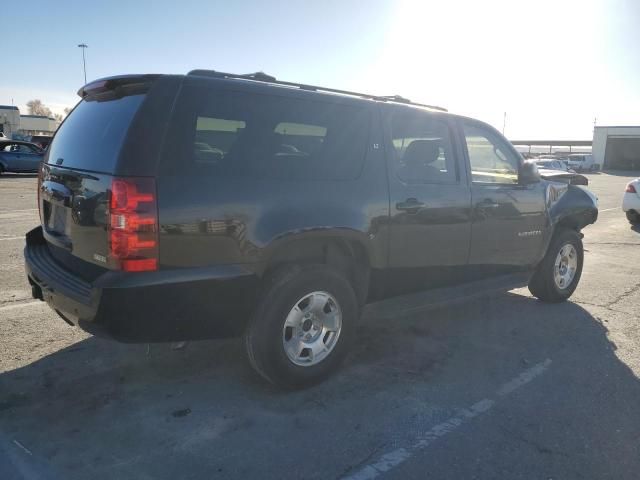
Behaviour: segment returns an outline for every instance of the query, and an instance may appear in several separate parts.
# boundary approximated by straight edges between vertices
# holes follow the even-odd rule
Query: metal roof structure
[[[514,145],[539,146],[592,146],[592,140],[509,140]]]

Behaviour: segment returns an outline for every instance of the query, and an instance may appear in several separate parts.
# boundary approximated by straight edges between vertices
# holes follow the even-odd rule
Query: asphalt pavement
[[[369,306],[353,350],[342,370],[322,385],[300,392],[282,392],[263,382],[249,367],[239,340],[192,342],[181,348],[165,344],[126,345],[96,338],[64,323],[44,303],[32,300],[22,265],[23,234],[38,223],[34,176],[0,176],[0,479],[247,479],[342,479],[463,479],[636,479],[640,477],[640,274],[640,230],[631,229],[619,207],[625,184],[636,175],[612,172],[587,175],[600,201],[599,222],[585,229],[585,265],[582,280],[570,302],[554,305],[544,304],[531,297],[526,289],[488,295],[432,309],[404,311],[401,303]]]

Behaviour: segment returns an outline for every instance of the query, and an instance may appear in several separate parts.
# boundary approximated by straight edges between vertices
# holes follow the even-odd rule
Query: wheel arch
[[[589,191],[585,188],[580,186],[568,185],[565,192],[560,197],[550,208],[550,218],[554,233],[560,228],[569,228],[579,232],[583,228],[597,220],[598,214],[597,199],[594,194]]]
[[[366,301],[369,289],[370,273],[372,266],[372,253],[362,234],[354,231],[343,232],[309,232],[289,235],[274,242],[265,253],[264,269],[262,273],[263,277],[270,274],[282,266],[290,264],[307,264],[314,263],[332,266],[344,274],[352,285],[358,299],[359,304],[363,305]]]

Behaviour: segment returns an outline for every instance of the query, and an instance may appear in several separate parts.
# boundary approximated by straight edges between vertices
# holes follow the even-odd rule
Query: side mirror
[[[519,172],[518,179],[518,183],[521,185],[528,185],[540,182],[541,178],[539,173],[538,168],[535,163],[526,161],[521,165]]]

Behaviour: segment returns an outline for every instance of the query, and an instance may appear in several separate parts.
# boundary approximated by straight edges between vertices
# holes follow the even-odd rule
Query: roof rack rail
[[[197,69],[189,71],[187,75],[231,79],[240,79],[256,81],[294,87],[303,90],[335,93],[386,102],[390,102],[414,105],[444,112],[448,111],[446,108],[414,102],[399,95],[387,96],[381,96],[351,91],[285,81],[277,80],[276,78],[261,71],[247,74],[236,74],[204,69]]]

